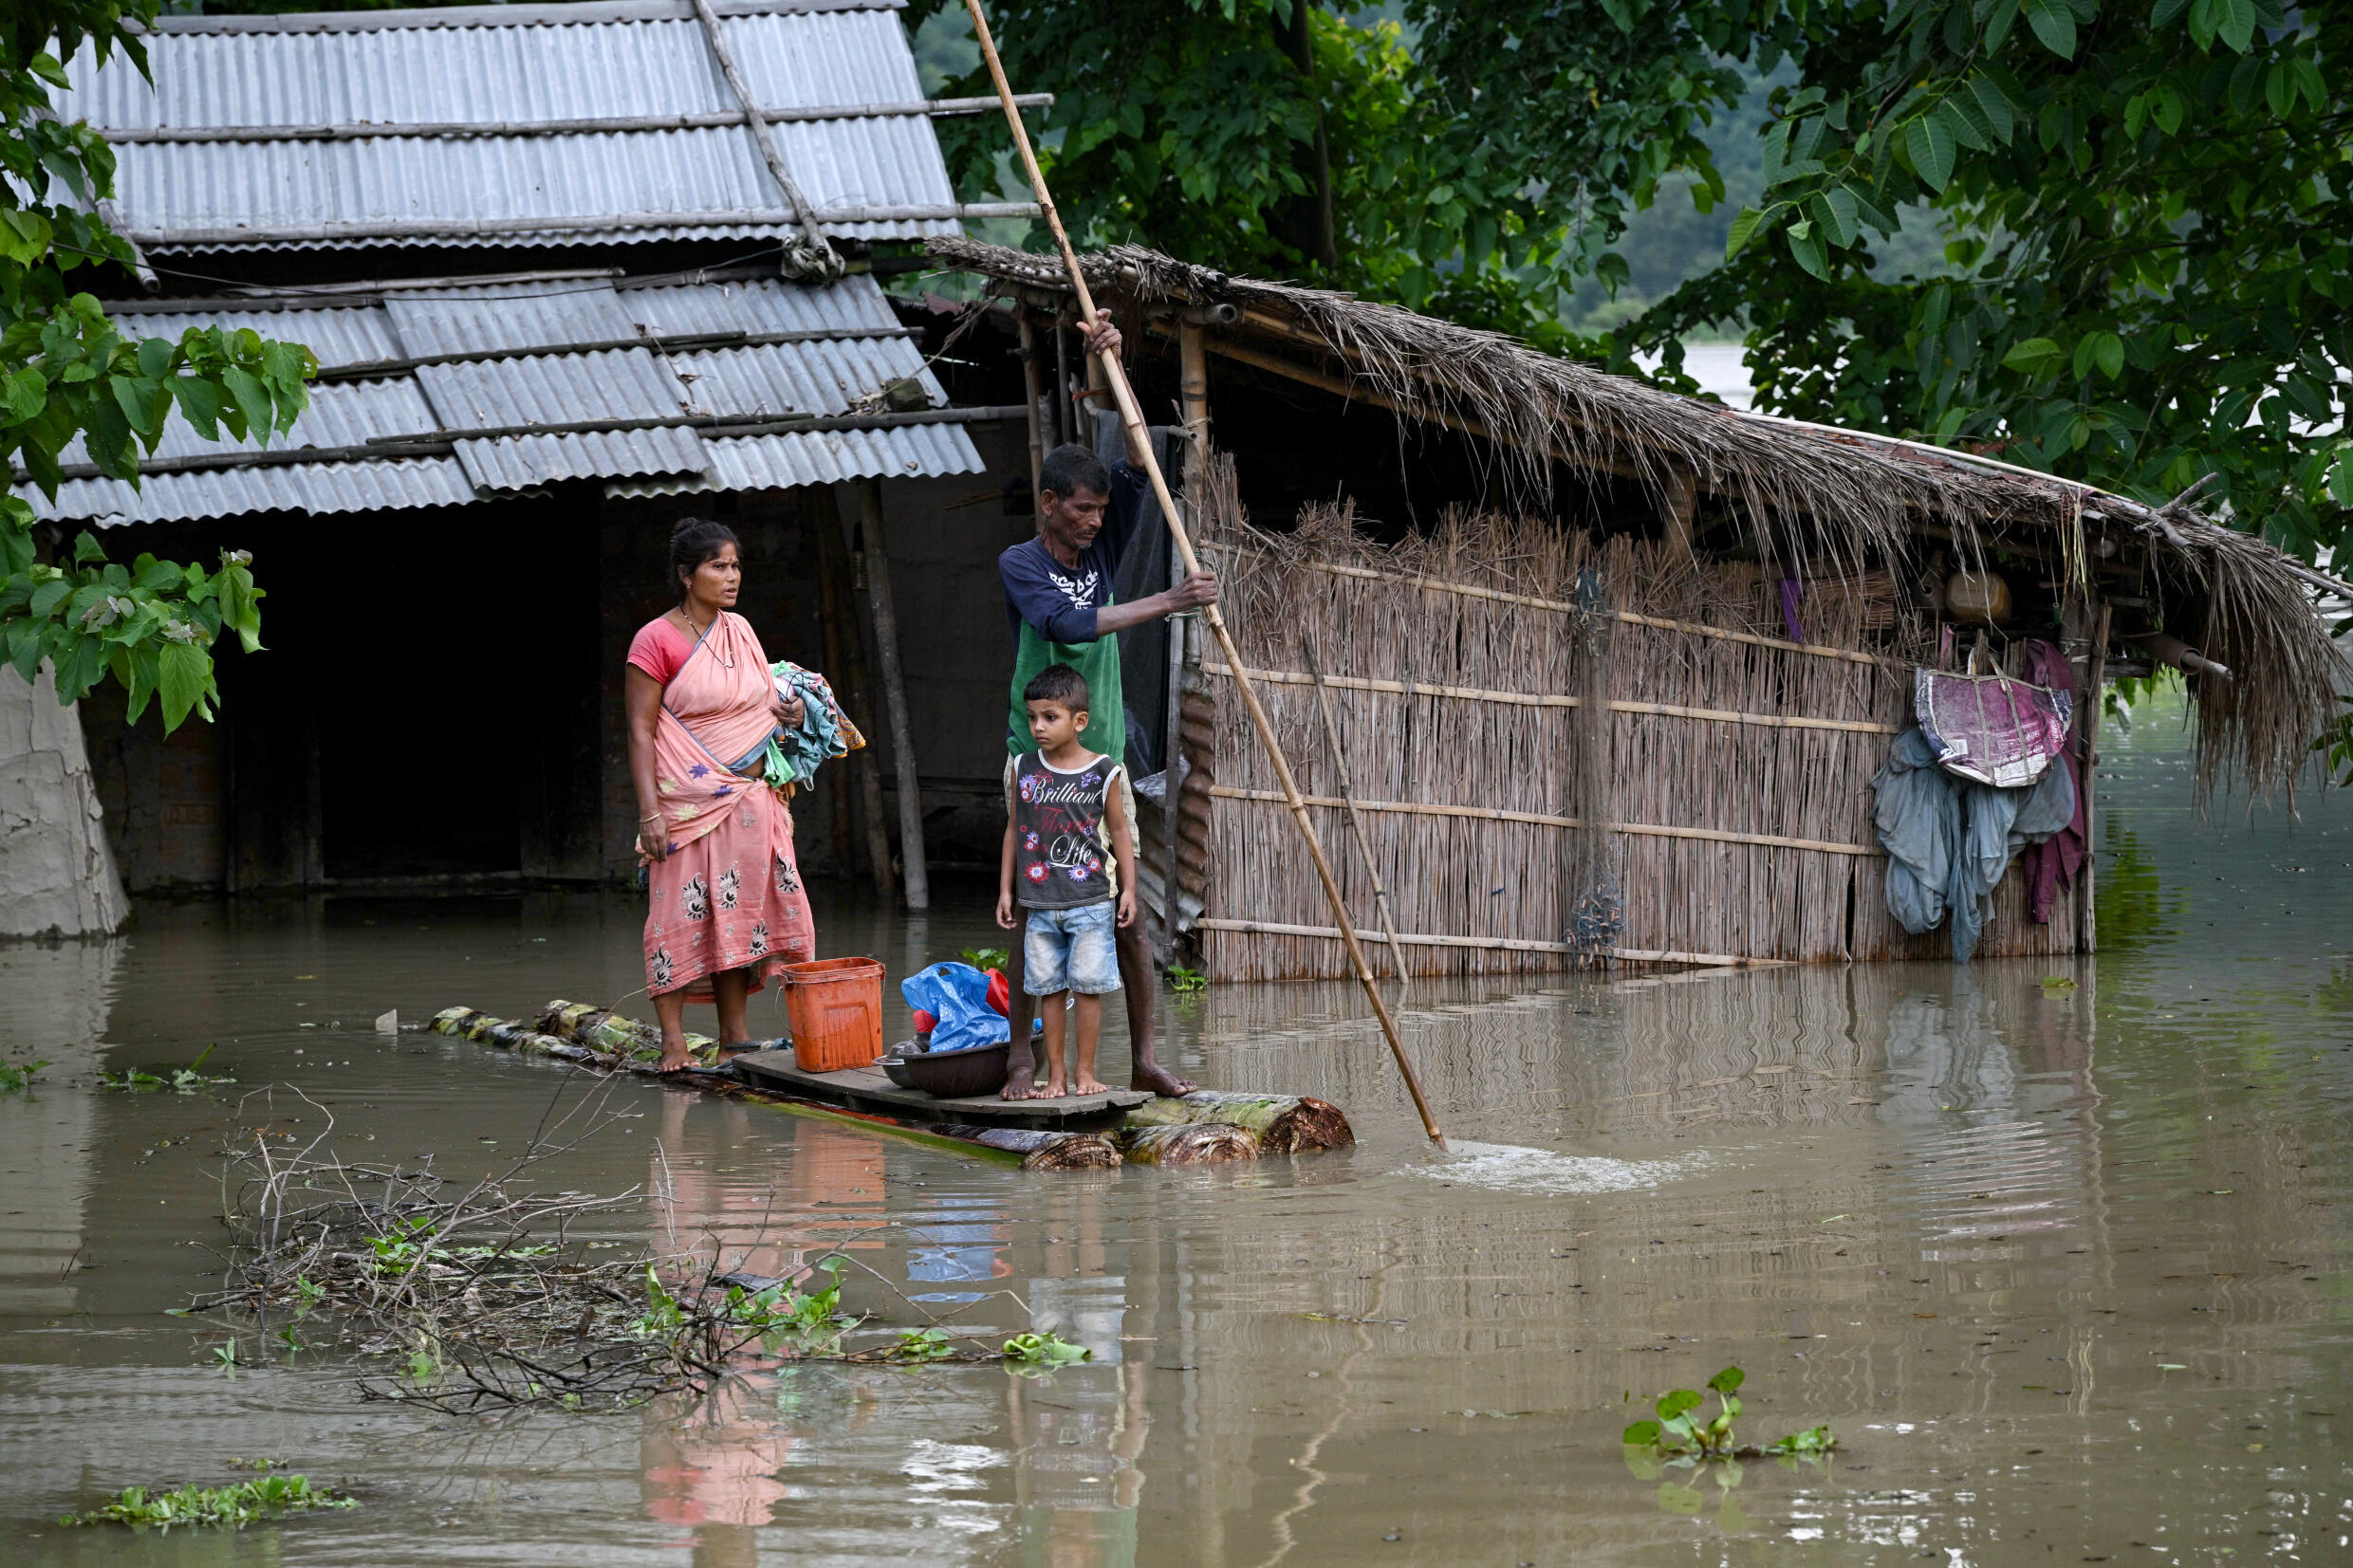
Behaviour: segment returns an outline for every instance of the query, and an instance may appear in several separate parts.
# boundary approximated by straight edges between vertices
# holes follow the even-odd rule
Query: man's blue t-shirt
[[[1103,526],[1074,566],[1065,566],[1035,536],[1009,548],[1000,555],[999,568],[1015,655],[1008,735],[1009,755],[1033,750],[1022,692],[1036,673],[1054,663],[1070,664],[1089,683],[1089,723],[1081,739],[1085,747],[1120,763],[1124,757],[1125,724],[1117,636],[1098,637],[1097,611],[1113,602],[1112,582],[1119,562],[1134,538],[1147,479],[1124,460],[1112,466]]]

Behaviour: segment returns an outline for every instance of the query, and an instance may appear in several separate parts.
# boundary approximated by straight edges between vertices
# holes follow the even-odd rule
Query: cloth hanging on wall
[[[1972,957],[1992,913],[1993,892],[2018,852],[2063,830],[2077,815],[2077,788],[2072,767],[2046,767],[2033,786],[1998,788],[1948,771],[1937,747],[1923,729],[1915,727],[1899,735],[1873,784],[1877,798],[1875,821],[1879,840],[1890,857],[1886,896],[1889,912],[1913,934],[1922,934],[1950,918],[1954,958],[1964,963]]]

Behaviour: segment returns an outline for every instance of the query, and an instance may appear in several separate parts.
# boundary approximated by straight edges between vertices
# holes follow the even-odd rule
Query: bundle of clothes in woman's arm
[[[841,707],[824,676],[787,660],[770,665],[779,700],[799,696],[805,710],[799,727],[777,726],[765,750],[763,764],[766,782],[787,797],[811,784],[819,765],[828,760],[840,758],[868,744]]]
[[[2047,924],[2056,892],[2069,884],[2083,860],[2084,825],[2076,761],[2070,749],[2073,675],[2061,651],[2041,641],[2029,644],[2029,668],[2038,684],[1999,676],[1978,677],[1920,670],[1916,684],[1917,727],[1900,733],[1874,781],[1878,839],[1890,857],[1887,907],[1908,932],[1920,935],[1951,916],[1954,957],[1969,960],[1992,913],[1993,890],[2022,849],[2028,856],[2032,917]]]

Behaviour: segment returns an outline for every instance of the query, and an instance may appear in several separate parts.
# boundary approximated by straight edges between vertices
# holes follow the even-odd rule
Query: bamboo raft
[[[593,1005],[556,1000],[528,1022],[499,1019],[461,1005],[445,1008],[428,1025],[435,1033],[599,1071],[656,1078],[934,1148],[1034,1171],[1109,1169],[1122,1165],[1214,1164],[1350,1147],[1354,1134],[1343,1113],[1321,1099],[1201,1091],[1176,1099],[1125,1091],[1049,1101],[941,1100],[900,1089],[871,1068],[838,1074],[803,1073],[790,1065],[789,1051],[761,1051],[725,1060],[717,1041],[692,1033],[686,1039],[695,1064],[673,1076],[658,1073],[659,1033],[650,1024]]]

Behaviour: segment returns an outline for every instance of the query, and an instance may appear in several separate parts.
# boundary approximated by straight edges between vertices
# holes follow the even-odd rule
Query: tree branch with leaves
[[[250,330],[192,325],[177,340],[123,338],[94,295],[73,286],[73,273],[135,266],[133,249],[102,221],[100,204],[113,194],[113,150],[84,123],[58,119],[50,94],[70,85],[66,66],[82,54],[101,65],[118,55],[147,70],[141,33],[155,19],[159,0],[19,0],[0,21],[0,453],[10,462],[11,487],[0,496],[0,655],[29,683],[47,661],[61,703],[71,704],[111,675],[126,690],[134,721],[157,699],[168,730],[194,713],[210,720],[217,695],[212,650],[221,634],[233,631],[248,653],[260,650],[259,599],[248,553],[224,549],[214,568],[139,557],[127,564],[108,560],[99,538],[85,530],[60,558],[45,560],[36,510],[15,489],[28,482],[54,503],[71,462],[136,487],[142,454],[153,457],[176,415],[205,440],[267,440],[288,430],[305,409],[317,360],[305,346],[267,341]]]

